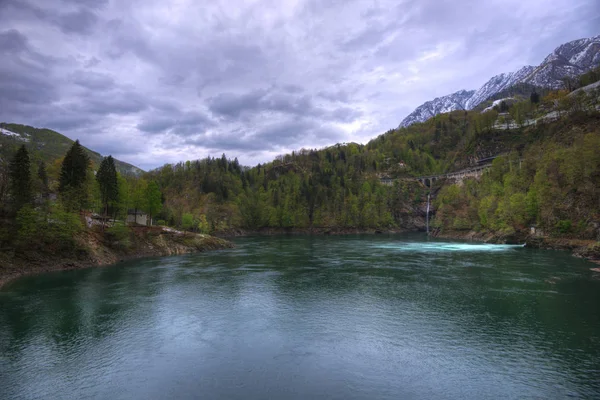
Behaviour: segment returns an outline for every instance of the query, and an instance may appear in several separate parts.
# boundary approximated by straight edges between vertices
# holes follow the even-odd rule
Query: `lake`
[[[527,249],[523,247],[429,240],[423,235],[253,237],[236,239],[236,249],[208,253],[128,262],[109,267],[52,273],[20,279],[0,290],[0,399],[502,399],[524,399],[600,398],[600,275],[589,269],[595,265],[562,252]]]

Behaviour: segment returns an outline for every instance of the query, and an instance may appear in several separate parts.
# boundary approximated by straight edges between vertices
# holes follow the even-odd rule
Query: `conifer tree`
[[[530,101],[532,104],[536,104],[539,103],[540,99],[540,98],[539,94],[535,91],[533,91],[530,96]]]
[[[110,155],[103,159],[97,172],[96,177],[100,190],[100,195],[106,216],[108,212],[109,205],[116,203],[118,201],[119,191],[116,168],[115,166],[114,159]]]
[[[62,163],[59,180],[59,192],[70,209],[80,209],[87,203],[87,189],[86,185],[87,175],[87,170],[90,163],[90,160],[84,149],[77,140],[67,152]]]
[[[40,189],[43,200],[47,200],[49,196],[49,192],[50,192],[47,172],[45,162],[41,161],[38,166],[38,176],[40,184]]]
[[[10,174],[10,186],[13,202],[16,210],[20,209],[25,205],[31,203],[32,199],[30,164],[30,160],[28,152],[24,144],[22,145],[15,154],[9,166]]]

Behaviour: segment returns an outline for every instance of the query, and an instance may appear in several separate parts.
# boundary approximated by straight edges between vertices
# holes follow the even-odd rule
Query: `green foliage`
[[[572,226],[573,225],[571,220],[561,220],[557,222],[555,226],[557,231],[562,234],[566,234],[570,232],[571,232]]]
[[[62,197],[66,202],[70,210],[83,209],[87,203],[88,197],[88,189],[86,185],[88,178],[88,168],[90,165],[89,157],[84,150],[78,141],[76,141],[66,154],[63,160],[60,173],[58,190]]]
[[[210,226],[205,215],[201,214],[203,215],[200,215],[197,221],[197,226],[198,232],[205,234],[211,233],[210,232]]]
[[[104,234],[111,244],[111,246],[118,248],[125,249],[129,248],[131,245],[131,230],[123,223],[116,223],[107,229]]]
[[[147,204],[146,191],[147,193],[148,184],[146,180],[142,178],[131,180],[128,185],[128,207],[136,211],[145,209]]]
[[[33,247],[49,246],[57,249],[69,249],[75,247],[75,237],[83,228],[80,218],[78,214],[66,211],[60,207],[54,206],[48,214],[27,205],[22,208],[18,213],[16,219],[18,230],[18,241],[22,246],[30,248]]]
[[[190,230],[195,227],[194,220],[194,216],[190,213],[184,213],[182,217],[182,228],[185,230]]]
[[[474,229],[478,227],[507,234],[516,231],[527,232],[529,224],[536,224],[545,231],[563,236],[576,235],[581,238],[595,239],[594,229],[588,229],[588,223],[600,214],[600,151],[600,131],[596,130],[582,135],[579,127],[562,136],[540,143],[535,143],[527,147],[522,156],[511,154],[496,158],[491,167],[474,187],[469,187],[468,180],[463,187],[456,185],[445,186],[438,194],[436,202],[437,210],[436,223],[446,229]]]
[[[23,144],[16,153],[11,161],[9,168],[10,172],[10,189],[15,210],[17,210],[26,205],[31,203],[32,199],[32,189],[29,154],[25,146]]]
[[[600,81],[600,67],[598,67],[580,76],[579,79],[578,85],[579,87],[583,87],[589,85],[598,81]]]
[[[152,216],[157,214],[161,211],[162,207],[162,198],[160,190],[157,183],[155,181],[151,181],[148,185],[146,189],[145,197],[146,201],[146,211],[149,215],[151,221],[152,220]]]
[[[48,174],[47,176],[46,165],[43,161],[40,161],[38,165],[38,178],[39,186],[38,190],[41,195],[42,199],[47,200],[50,192]]]

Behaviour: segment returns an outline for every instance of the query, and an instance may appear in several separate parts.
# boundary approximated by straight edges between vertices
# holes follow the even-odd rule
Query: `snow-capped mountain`
[[[539,86],[557,88],[561,88],[563,84],[562,78],[573,78],[584,73],[590,69],[594,68],[600,65],[600,35],[592,38],[577,40],[561,45],[550,54],[546,58],[524,82]]]
[[[517,71],[508,73],[503,73],[495,76],[485,83],[482,87],[475,91],[474,95],[466,101],[466,109],[472,109],[497,93],[514,85],[517,83],[521,82],[529,76],[537,67],[532,66],[525,66]]]
[[[563,78],[574,78],[593,68],[600,66],[600,35],[594,37],[572,41],[559,46],[550,54],[544,60],[539,66],[526,66],[514,72],[500,74],[492,78],[476,91],[461,91],[429,101],[418,107],[401,122],[400,127],[405,127],[416,122],[423,122],[437,114],[462,109],[472,109],[498,93],[518,83],[526,83],[541,87],[560,88],[564,85]]]
[[[466,103],[473,95],[476,91],[470,91],[462,90],[452,94],[434,99],[423,104],[416,109],[402,121],[401,126],[404,127],[416,122],[423,122],[438,114],[466,108]]]

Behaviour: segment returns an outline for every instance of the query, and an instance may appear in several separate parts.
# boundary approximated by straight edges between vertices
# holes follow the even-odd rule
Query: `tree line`
[[[0,233],[1,243],[36,243],[40,245],[71,246],[75,235],[84,229],[84,216],[90,221],[93,213],[97,212],[101,220],[120,220],[121,224],[126,220],[129,209],[143,210],[149,214],[150,219],[161,211],[163,201],[162,194],[156,182],[133,176],[124,176],[117,172],[114,158],[110,156],[103,158],[97,170],[79,141],[75,141],[58,164],[59,168],[50,172],[43,161],[33,165],[30,155],[25,144],[19,147],[2,176],[2,182],[6,182],[6,190],[0,190],[3,202],[0,210],[6,222]]]

